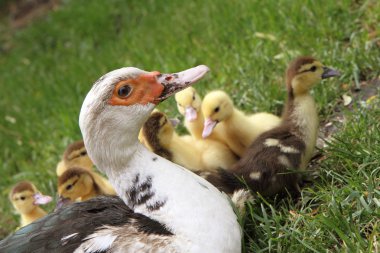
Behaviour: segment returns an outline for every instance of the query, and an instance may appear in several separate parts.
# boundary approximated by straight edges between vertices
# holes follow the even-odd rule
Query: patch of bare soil
[[[7,13],[9,17],[9,24],[12,29],[17,29],[23,27],[27,25],[37,18],[41,17],[47,14],[48,12],[57,8],[61,0],[13,0],[15,1],[10,1],[6,7],[5,13]]]

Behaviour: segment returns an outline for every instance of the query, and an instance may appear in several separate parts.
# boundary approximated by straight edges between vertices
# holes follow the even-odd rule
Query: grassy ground
[[[288,61],[298,55],[314,55],[326,64],[342,71],[340,79],[330,80],[317,87],[314,91],[322,119],[329,118],[344,91],[342,83],[355,88],[362,80],[369,80],[379,75],[380,57],[379,41],[380,5],[379,1],[307,1],[301,0],[261,1],[257,0],[223,1],[136,1],[65,0],[60,8],[22,30],[10,31],[3,22],[0,29],[2,47],[0,61],[0,162],[1,166],[0,189],[0,238],[13,230],[18,223],[7,198],[11,186],[19,180],[26,179],[33,181],[43,193],[55,194],[56,184],[55,167],[66,144],[81,138],[78,123],[79,109],[86,93],[97,78],[107,71],[124,66],[134,66],[148,70],[177,71],[198,64],[207,64],[212,70],[210,76],[196,86],[202,95],[211,89],[220,88],[230,93],[237,106],[248,112],[260,111],[281,112],[285,94],[283,75]],[[301,200],[296,204],[290,200],[259,199],[249,206],[250,210],[244,218],[245,252],[379,252],[380,210],[380,138],[379,103],[376,99],[370,108],[358,106],[352,111],[342,111],[348,121],[322,152],[326,158],[317,166],[320,176],[310,185],[303,189]],[[159,107],[173,117],[178,115],[173,100],[169,100]]]

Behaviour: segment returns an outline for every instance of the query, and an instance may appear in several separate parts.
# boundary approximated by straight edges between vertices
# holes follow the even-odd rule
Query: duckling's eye
[[[121,98],[125,98],[129,96],[132,90],[132,88],[128,85],[127,85],[120,87],[118,90],[118,96]]]
[[[70,190],[72,187],[71,183],[70,185],[68,185],[66,186],[66,190]]]
[[[196,98],[194,94],[192,98],[194,101]]]
[[[88,155],[87,154],[87,152],[85,151],[83,151],[79,154],[82,156]]]
[[[19,198],[23,201],[26,199],[24,198],[26,197],[22,196]]]
[[[310,71],[315,72],[317,68],[318,67],[314,66],[310,68]]]
[[[166,117],[164,117],[160,126],[161,127],[162,127],[168,122]]]
[[[177,106],[183,107],[180,103],[176,103],[179,105]]]
[[[214,111],[215,113],[219,112],[220,108],[219,106],[215,108]]]

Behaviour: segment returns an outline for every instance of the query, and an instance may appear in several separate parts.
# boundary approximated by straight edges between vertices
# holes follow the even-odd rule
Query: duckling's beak
[[[206,138],[211,135],[212,132],[218,122],[219,121],[214,121],[210,118],[206,118],[208,119],[205,119],[203,132],[202,133],[202,137],[205,138]]]
[[[336,76],[340,76],[340,72],[336,70],[326,67],[323,67],[322,79],[326,79],[327,78]]]
[[[185,119],[189,122],[191,122],[197,119],[197,111],[191,106],[187,106],[185,110]]]
[[[33,196],[34,200],[33,204],[36,205],[43,205],[48,203],[52,201],[52,197],[51,196],[43,195],[40,193],[35,193]]]
[[[176,118],[170,118],[169,120],[173,127],[175,127],[181,122]]]
[[[157,81],[164,86],[164,90],[159,97],[155,99],[155,102],[160,102],[164,100],[177,92],[182,90],[188,87],[202,78],[209,70],[208,66],[202,65],[180,72],[171,74],[161,74],[157,76]]]
[[[74,202],[72,201],[68,198],[64,198],[63,196],[59,196],[57,202],[55,209],[56,210],[57,210],[72,203]]]

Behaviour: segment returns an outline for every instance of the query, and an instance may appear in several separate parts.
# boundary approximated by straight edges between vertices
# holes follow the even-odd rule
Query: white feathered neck
[[[230,253],[241,252],[241,233],[237,218],[226,196],[205,180],[175,164],[150,152],[138,142],[137,136],[139,130],[153,109],[154,104],[126,106],[111,106],[100,100],[95,98],[100,96],[98,92],[104,92],[105,87],[94,87],[87,96],[83,104],[80,117],[80,124],[86,148],[90,157],[96,166],[107,175],[118,194],[130,208],[161,223],[174,234],[174,240],[179,247],[179,252],[201,252]]]

